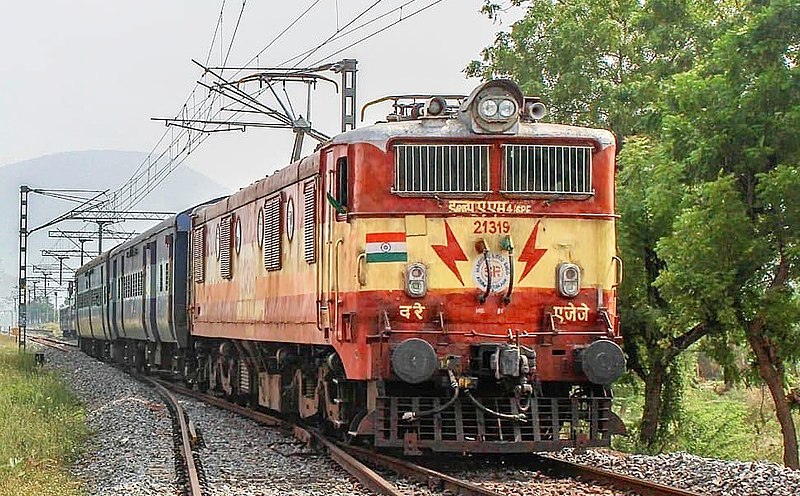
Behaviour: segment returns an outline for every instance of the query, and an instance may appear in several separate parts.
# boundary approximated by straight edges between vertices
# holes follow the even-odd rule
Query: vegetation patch
[[[79,454],[87,433],[84,410],[71,392],[56,375],[37,366],[31,353],[19,353],[14,338],[0,337],[0,416],[3,420],[0,424],[0,494],[11,496],[21,495],[56,496],[81,494],[81,485],[64,470]]]
[[[682,390],[683,401],[679,412],[666,428],[666,432],[658,445],[650,447],[640,444],[638,435],[644,399],[642,395],[643,383],[629,373],[628,379],[615,387],[615,411],[622,418],[629,430],[629,437],[615,437],[612,447],[627,452],[664,452],[682,451],[705,457],[729,460],[782,462],[782,440],[780,426],[775,417],[775,407],[767,388],[749,387],[726,388],[723,381],[694,381]],[[795,422],[800,423],[800,415],[795,414]]]

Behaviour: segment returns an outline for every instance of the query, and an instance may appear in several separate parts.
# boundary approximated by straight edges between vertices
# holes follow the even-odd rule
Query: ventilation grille
[[[264,266],[267,271],[276,271],[281,269],[282,253],[281,205],[281,196],[276,196],[267,200],[264,207],[263,212],[264,217],[263,222],[264,227],[263,234],[263,248]]]
[[[231,262],[231,234],[232,216],[226,216],[221,219],[220,224],[220,242],[219,247],[220,251],[219,255],[220,267],[220,275],[222,278],[229,279],[232,277]]]
[[[192,263],[193,277],[194,281],[200,283],[204,281],[205,269],[204,257],[205,235],[205,230],[204,226],[202,226],[194,229],[192,239]]]
[[[306,262],[310,264],[316,262],[316,223],[315,186],[314,182],[307,182],[304,186],[304,220],[303,225],[304,247],[304,257]]]
[[[484,193],[489,191],[489,145],[396,145],[394,149],[395,153],[395,167],[394,192],[401,194],[473,193]]]
[[[503,191],[511,193],[537,194],[588,195],[593,193],[591,181],[592,171],[592,148],[579,146],[527,145],[504,145],[504,178]]]

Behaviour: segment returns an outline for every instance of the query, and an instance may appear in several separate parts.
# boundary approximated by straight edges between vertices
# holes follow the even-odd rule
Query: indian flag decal
[[[407,262],[406,234],[403,232],[390,232],[386,233],[366,233],[366,260],[368,263],[381,262]]]

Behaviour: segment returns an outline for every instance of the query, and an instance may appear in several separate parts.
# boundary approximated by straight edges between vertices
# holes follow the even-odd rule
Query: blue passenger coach
[[[187,299],[187,253],[192,207],[165,220],[145,232],[101,255],[82,267],[75,276],[78,287],[77,306],[77,330],[85,345],[104,349],[84,350],[95,355],[101,354],[140,368],[149,362],[160,369],[178,372],[182,364],[183,349],[187,347],[189,336],[186,311]]]

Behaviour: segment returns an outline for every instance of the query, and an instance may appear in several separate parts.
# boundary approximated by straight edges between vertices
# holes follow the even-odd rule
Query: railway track
[[[539,469],[557,476],[561,476],[586,479],[618,489],[626,491],[631,491],[642,496],[701,496],[697,493],[651,481],[637,478],[590,466],[559,459],[550,456],[537,454],[532,456],[532,462]],[[527,463],[531,463],[530,456]]]
[[[317,431],[293,424],[282,419],[231,403],[216,397],[205,394],[169,382],[157,381],[160,385],[175,392],[241,415],[264,425],[279,428],[303,442],[320,446],[324,448],[335,462],[363,485],[376,493],[392,496],[399,496],[403,494],[388,481],[373,470]]]
[[[36,336],[29,336],[28,339],[32,341],[41,345],[60,350],[65,352],[70,351],[73,349],[77,349],[77,345],[73,343],[68,342],[59,340],[45,336],[38,335]]]
[[[362,447],[347,445],[328,439],[319,432],[255,410],[230,403],[220,398],[206,394],[172,383],[145,376],[136,376],[141,380],[155,387],[168,404],[178,427],[176,431],[176,453],[182,467],[188,496],[202,495],[201,477],[193,456],[193,447],[196,437],[179,403],[171,391],[235,413],[264,425],[278,428],[305,443],[323,448],[335,462],[365,487],[376,493],[391,496],[406,494],[377,472],[371,466],[391,472],[425,485],[431,490],[467,496],[500,496],[506,494],[405,459],[397,458]],[[700,496],[694,492],[540,454],[504,456],[503,460],[512,466],[540,471],[556,478],[567,478],[593,482],[619,491],[630,492],[644,496]],[[66,352],[76,348],[74,344],[43,336],[29,338],[39,344]]]
[[[369,466],[378,467],[426,485],[433,490],[467,496],[500,496],[505,494],[425,466],[403,459],[376,452],[367,448],[347,445],[330,440],[317,431],[300,426],[270,415],[230,403],[222,399],[195,391],[172,383],[158,381],[161,385],[173,391],[244,416],[262,424],[280,428],[303,442],[323,447],[340,466],[366,487],[379,494],[394,496],[405,494]],[[544,455],[532,454],[508,457],[513,463],[543,471],[554,477],[587,480],[624,492],[633,492],[642,496],[699,496],[698,493],[589,466],[566,461]]]
[[[177,398],[155,378],[135,374],[136,378],[149,384],[157,390],[167,404],[173,418],[176,460],[176,470],[186,489],[186,496],[201,496],[203,492],[199,467],[195,459],[193,449],[197,442],[197,436]]]

